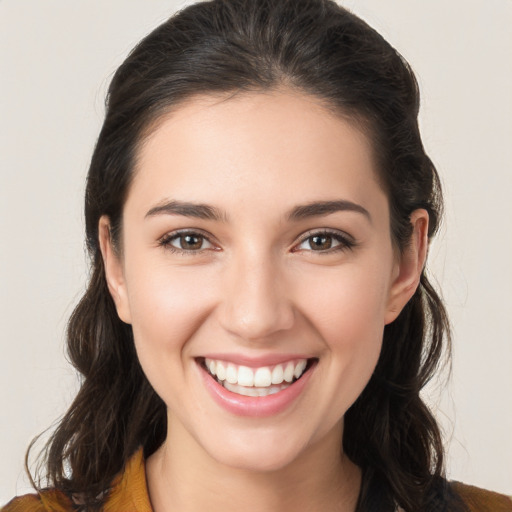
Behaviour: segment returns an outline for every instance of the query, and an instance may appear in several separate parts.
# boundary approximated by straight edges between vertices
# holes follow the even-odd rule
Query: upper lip
[[[311,359],[313,356],[301,354],[271,354],[259,356],[247,356],[242,354],[228,353],[210,353],[204,355],[199,359],[205,359],[203,358],[218,360],[232,363],[236,365],[241,365],[254,368],[275,365],[303,359]]]

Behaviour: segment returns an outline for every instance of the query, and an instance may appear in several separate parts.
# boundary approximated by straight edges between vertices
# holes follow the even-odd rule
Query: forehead
[[[131,190],[128,196],[128,202],[135,197],[143,201],[156,201],[158,195],[185,196],[187,200],[208,201],[233,201],[236,195],[278,201],[284,205],[295,200],[303,202],[305,193],[310,201],[328,199],[329,194],[345,194],[359,196],[351,198],[364,200],[365,191],[379,188],[371,143],[358,124],[335,114],[313,96],[286,89],[267,92],[248,92],[221,96],[205,95],[193,97],[159,119],[139,149]]]

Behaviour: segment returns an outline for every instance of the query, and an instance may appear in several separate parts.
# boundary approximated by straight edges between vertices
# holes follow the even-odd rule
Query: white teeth
[[[238,369],[238,384],[242,386],[251,387],[254,385],[254,373],[252,369],[241,365]],[[219,376],[217,373],[217,377],[221,380]]]
[[[219,380],[225,380],[226,378],[226,368],[224,364],[222,362],[218,361],[216,364],[216,374]]]
[[[303,359],[295,361],[290,361],[284,364],[279,364],[273,367],[264,366],[259,368],[252,368],[245,366],[238,366],[232,363],[205,358],[205,365],[212,376],[216,377],[218,381],[224,384],[228,384],[242,386],[248,388],[256,387],[259,388],[267,388],[263,391],[268,394],[268,388],[273,389],[273,387],[286,383],[292,383],[294,379],[298,379],[304,372],[307,365],[307,360]]]
[[[238,381],[238,372],[236,367],[232,364],[228,364],[226,372],[226,380],[230,383],[235,385]]]
[[[284,371],[284,380],[287,382],[291,383],[294,377],[294,373],[295,367],[293,363],[289,362],[286,367]]]
[[[302,374],[304,371],[307,364],[307,361],[305,360],[301,360],[296,366],[294,372],[294,376],[295,378],[299,378]]]
[[[261,387],[265,387],[269,386],[272,382],[272,377],[270,369],[267,366],[262,368],[258,368],[255,373],[254,378],[254,386]]]
[[[284,378],[284,371],[282,365],[278,365],[273,369],[271,377],[271,383],[274,384],[279,384],[283,382]]]
[[[247,387],[229,383],[226,381],[222,384],[225,388],[232,392],[246,396],[260,397],[265,396],[271,395],[279,392],[287,388],[290,384],[281,384],[281,385],[262,388]]]

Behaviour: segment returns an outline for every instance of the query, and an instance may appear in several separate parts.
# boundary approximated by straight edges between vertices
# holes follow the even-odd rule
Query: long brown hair
[[[188,6],[157,28],[137,45],[114,75],[108,92],[106,117],[94,151],[87,180],[85,204],[86,233],[92,271],[88,289],[70,318],[67,335],[69,357],[82,377],[79,393],[56,429],[45,450],[47,483],[69,494],[80,492],[84,503],[92,509],[100,507],[110,483],[140,445],[148,457],[166,439],[166,406],[149,384],[137,360],[131,327],[119,319],[107,288],[98,241],[98,222],[101,215],[109,215],[114,243],[119,243],[122,210],[130,185],[138,149],[157,119],[193,95],[271,89],[284,85],[317,97],[334,111],[364,126],[378,157],[380,181],[390,200],[392,242],[399,251],[407,246],[411,234],[410,213],[419,207],[429,211],[429,238],[436,233],[442,213],[442,196],[438,175],[422,144],[418,127],[419,92],[415,77],[406,61],[380,35],[360,19],[331,0],[211,0]],[[419,393],[438,368],[444,350],[449,351],[449,328],[444,306],[424,271],[417,291],[396,320],[385,328],[382,351],[374,374],[363,393],[346,414],[343,444],[347,454],[364,471],[358,511],[393,510],[397,504],[407,511],[457,510],[456,501],[443,479],[443,448],[438,425]]]

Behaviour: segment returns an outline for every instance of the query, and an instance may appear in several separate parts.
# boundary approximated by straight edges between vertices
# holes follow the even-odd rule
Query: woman
[[[80,392],[49,443],[46,458],[51,489],[13,501],[5,510],[196,510],[211,509],[365,511],[512,510],[512,503],[505,497],[445,482],[439,426],[418,394],[439,363],[449,333],[444,308],[423,271],[429,242],[438,226],[442,205],[438,176],[422,146],[417,124],[419,98],[415,79],[407,64],[375,31],[333,2],[318,0],[216,1],[191,5],[145,38],[117,71],[110,87],[106,117],[89,169],[86,197],[86,229],[93,270],[89,287],[69,322],[68,343],[71,359],[84,378]]]

